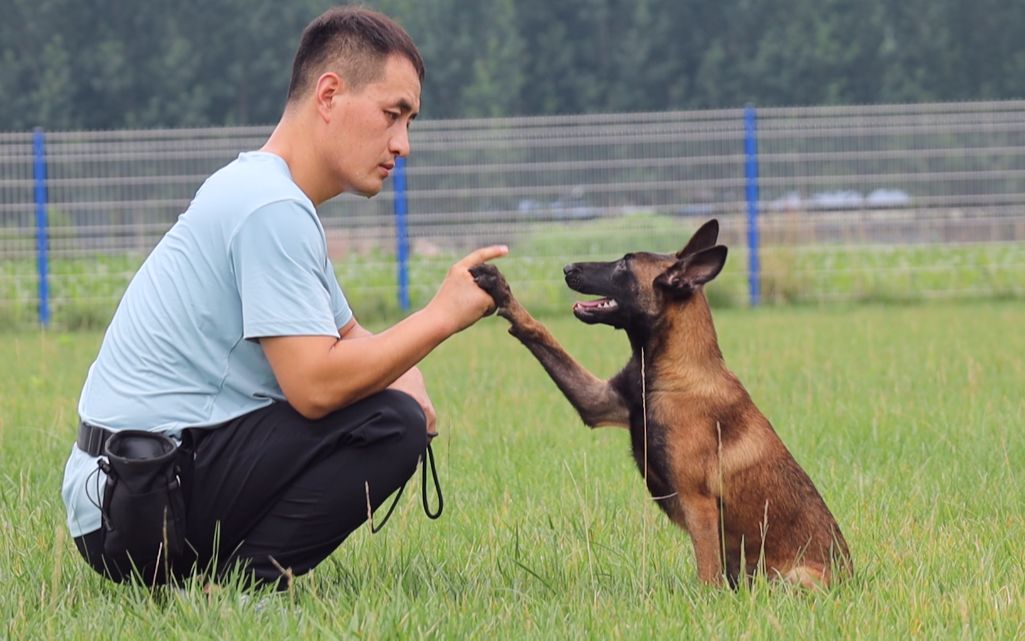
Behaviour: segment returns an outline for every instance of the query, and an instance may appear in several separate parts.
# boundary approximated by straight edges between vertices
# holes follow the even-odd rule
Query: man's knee
[[[406,393],[398,390],[387,389],[379,393],[383,404],[395,412],[397,419],[403,424],[412,427],[423,427],[422,433],[426,431],[426,418],[423,410],[420,405],[413,397]]]
[[[381,393],[382,404],[392,415],[396,425],[401,426],[400,437],[394,444],[396,450],[395,455],[403,461],[414,467],[426,449],[427,443],[427,427],[425,414],[417,401],[411,396],[403,392],[395,390],[386,390]]]

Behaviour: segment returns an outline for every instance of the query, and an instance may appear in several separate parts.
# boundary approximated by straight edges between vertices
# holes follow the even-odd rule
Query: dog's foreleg
[[[606,381],[598,378],[586,370],[567,353],[544,326],[531,318],[532,324],[520,325],[514,324],[510,329],[510,333],[518,338],[538,360],[558,387],[577,411],[584,423],[591,427],[614,425],[627,427],[629,423],[629,412],[620,394]]]
[[[509,332],[523,343],[538,360],[587,425],[593,427],[612,425],[628,427],[629,423],[629,412],[623,399],[608,381],[602,380],[590,373],[568,354],[544,325],[534,319],[512,294],[502,274],[492,265],[484,264],[471,269],[477,284],[491,295],[497,305],[497,313],[511,323]]]

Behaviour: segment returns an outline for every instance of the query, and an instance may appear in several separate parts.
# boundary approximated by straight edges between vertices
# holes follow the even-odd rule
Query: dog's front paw
[[[470,268],[470,272],[473,277],[476,284],[493,298],[497,307],[502,308],[507,307],[512,298],[512,294],[508,284],[501,272],[493,265],[485,263]]]

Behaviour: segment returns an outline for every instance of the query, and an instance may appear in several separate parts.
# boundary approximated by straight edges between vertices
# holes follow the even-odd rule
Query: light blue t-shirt
[[[247,152],[206,180],[187,209],[147,258],[125,292],[86,379],[79,403],[79,415],[87,423],[112,429],[146,429],[179,438],[183,428],[215,426],[285,398],[256,338],[289,335],[339,335],[338,330],[353,318],[328,257],[324,231],[311,201],[294,183],[285,160],[267,152]],[[65,471],[62,493],[72,536],[80,536],[100,528],[99,498],[106,477],[97,471],[97,460],[73,446]]]

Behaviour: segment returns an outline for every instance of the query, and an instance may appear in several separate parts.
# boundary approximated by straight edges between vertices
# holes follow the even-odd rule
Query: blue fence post
[[[756,108],[752,105],[748,105],[744,111],[745,131],[745,168],[747,211],[748,271],[749,294],[750,304],[757,307],[760,303],[760,268],[758,219],[759,215],[759,192],[758,173]]]
[[[36,219],[36,231],[38,286],[38,313],[40,325],[44,328],[48,328],[50,321],[48,275],[48,228],[45,141],[44,133],[41,127],[36,127],[33,133],[34,175],[34,195]]]
[[[407,223],[408,205],[407,199],[406,158],[398,157],[395,164],[394,173],[394,205],[396,236],[398,295],[399,306],[403,312],[408,311],[410,307],[408,263],[409,259],[409,244]]]

